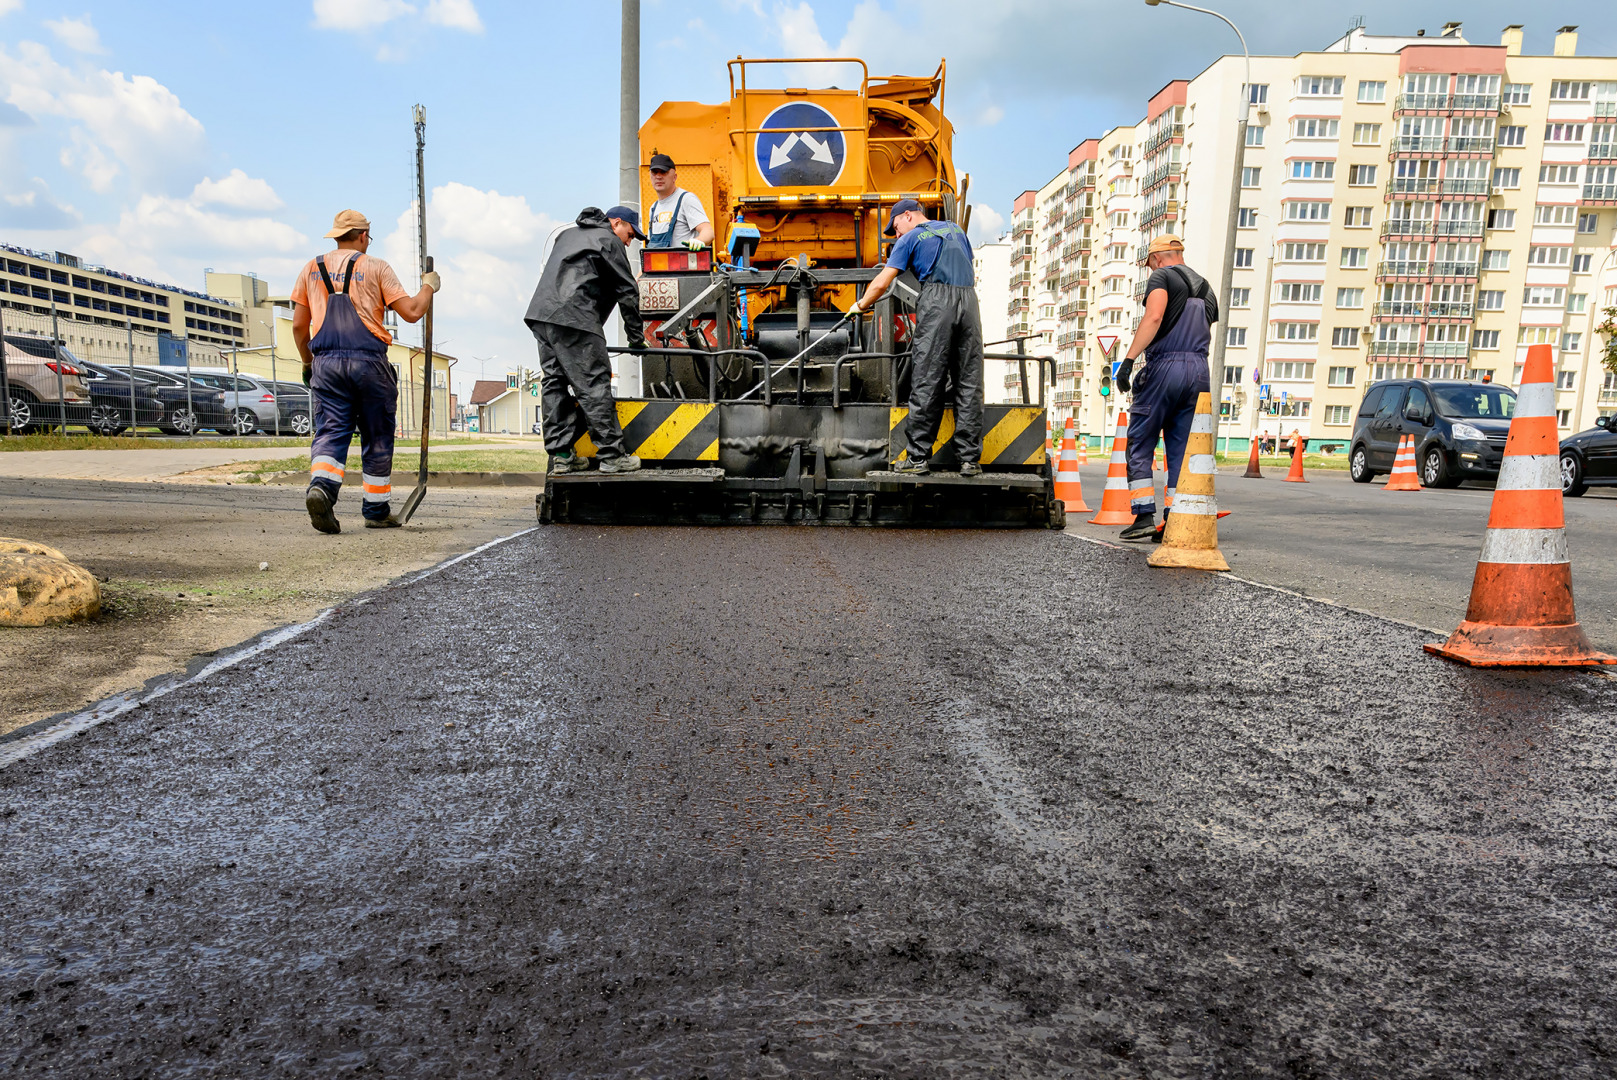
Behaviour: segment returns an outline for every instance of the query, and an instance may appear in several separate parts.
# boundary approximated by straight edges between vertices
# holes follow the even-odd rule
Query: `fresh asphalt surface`
[[[1211,575],[1148,570],[1142,556],[1061,534],[545,527],[344,610],[294,640],[0,770],[0,999],[9,1011],[0,1056],[13,1075],[152,1077],[437,1076],[1610,1076],[1617,1067],[1617,807],[1611,798],[1617,682],[1585,673],[1478,673],[1422,654],[1422,631]]]

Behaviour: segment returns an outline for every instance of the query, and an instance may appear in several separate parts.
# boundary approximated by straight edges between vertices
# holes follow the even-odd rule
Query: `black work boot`
[[[1136,521],[1120,533],[1120,539],[1127,540],[1145,540],[1154,539],[1156,535],[1154,512],[1136,514]]]
[[[306,508],[310,516],[311,523],[316,530],[328,534],[338,534],[341,530],[340,524],[334,513],[334,497],[325,487],[311,483],[306,492]]]
[[[959,471],[960,475],[967,478],[980,476],[983,470],[980,464],[972,461],[961,463]]]
[[[892,464],[892,471],[899,474],[920,475],[928,475],[930,470],[928,461],[907,458]]]

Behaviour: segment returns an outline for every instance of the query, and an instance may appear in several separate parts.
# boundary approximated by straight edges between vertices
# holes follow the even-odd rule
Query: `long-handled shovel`
[[[420,450],[417,485],[406,499],[398,517],[401,522],[408,522],[424,497],[428,483],[429,463],[428,459],[432,393],[433,357],[432,351],[434,306],[431,300],[423,319],[423,377]],[[417,193],[420,267],[423,275],[433,270],[433,258],[427,254],[425,185],[424,180],[424,142],[425,120],[424,106],[416,105],[414,111],[416,146]]]

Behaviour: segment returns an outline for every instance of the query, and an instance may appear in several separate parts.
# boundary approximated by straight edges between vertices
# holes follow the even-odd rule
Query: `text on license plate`
[[[678,280],[670,278],[643,278],[639,283],[639,309],[646,311],[677,311],[679,306],[679,295]]]

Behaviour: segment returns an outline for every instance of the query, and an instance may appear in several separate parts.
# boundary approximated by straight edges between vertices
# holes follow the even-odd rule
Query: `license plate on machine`
[[[677,311],[679,307],[679,284],[676,278],[642,278],[639,283],[639,308],[644,311]]]

